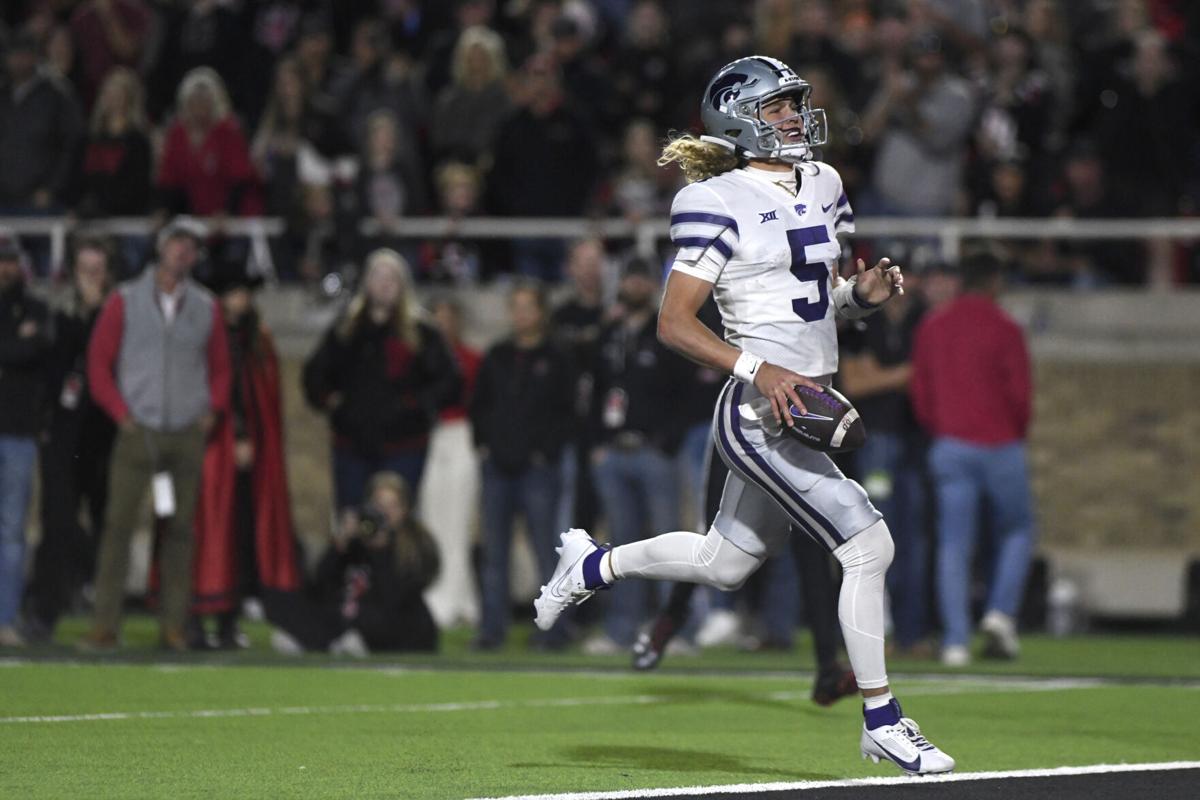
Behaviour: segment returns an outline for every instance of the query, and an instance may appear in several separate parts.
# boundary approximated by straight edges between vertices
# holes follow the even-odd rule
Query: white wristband
[[[740,381],[747,384],[753,384],[758,371],[765,359],[749,352],[743,351],[735,362],[732,373],[735,378]]]

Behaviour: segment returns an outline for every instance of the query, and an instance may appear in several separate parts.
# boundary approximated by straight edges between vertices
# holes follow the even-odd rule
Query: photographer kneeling
[[[427,530],[412,516],[409,489],[402,477],[390,471],[373,475],[368,488],[366,504],[358,511],[347,514],[318,566],[311,587],[267,614],[277,627],[271,638],[274,649],[285,654],[327,650],[335,654],[364,656],[373,651],[436,650],[438,631],[421,594],[438,574],[439,558],[436,545]]]

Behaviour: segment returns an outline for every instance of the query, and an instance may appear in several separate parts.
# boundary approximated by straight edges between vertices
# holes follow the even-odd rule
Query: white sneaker
[[[586,556],[601,549],[583,529],[571,529],[561,534],[562,546],[555,549],[559,556],[559,561],[548,583],[542,586],[540,595],[534,602],[536,614],[534,623],[541,631],[548,631],[567,607],[580,604],[592,596],[596,590],[587,588],[583,573],[583,563]]]
[[[303,655],[304,650],[301,644],[292,636],[281,629],[276,628],[272,630],[270,637],[270,645],[275,652],[281,655],[292,657],[298,657]]]
[[[581,646],[581,650],[585,655],[592,656],[604,656],[621,655],[625,653],[626,649],[617,644],[615,641],[608,636],[603,634],[598,634],[585,640]]]
[[[26,646],[26,642],[17,629],[12,626],[0,626],[0,647],[9,648],[22,648]]]
[[[902,716],[898,703],[892,700],[900,720],[896,723],[869,729],[864,725],[860,741],[861,754],[864,759],[869,758],[875,763],[885,760],[891,761],[908,774],[918,775],[951,772],[955,766],[954,759],[929,742],[921,733],[918,725],[912,719]]]
[[[349,629],[329,645],[329,652],[335,656],[344,656],[361,659],[369,656],[369,650],[360,633],[354,629]]]
[[[941,661],[944,666],[953,667],[964,667],[970,664],[971,659],[969,651],[967,647],[963,645],[949,645],[944,647],[941,652]]]
[[[738,616],[734,611],[722,609],[716,609],[709,612],[696,634],[695,640],[697,645],[702,648],[726,645],[735,645],[739,643],[740,621]]]
[[[986,613],[980,624],[980,630],[986,638],[983,654],[986,658],[1014,659],[1018,657],[1020,650],[1015,621],[1011,616],[995,610],[991,610]]]

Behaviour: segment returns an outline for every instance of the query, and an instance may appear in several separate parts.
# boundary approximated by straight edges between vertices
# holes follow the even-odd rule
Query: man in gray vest
[[[129,544],[146,491],[152,487],[155,515],[168,520],[160,543],[161,645],[170,651],[187,649],[184,632],[191,592],[194,511],[207,434],[229,404],[231,377],[225,330],[219,305],[211,294],[189,276],[200,255],[204,232],[196,222],[179,218],[158,235],[158,262],[113,292],[101,312],[88,347],[88,379],[95,401],[120,426],[112,457],[108,510],[95,578],[96,602],[92,629],[80,644],[84,649],[101,650],[116,648],[129,559]]]

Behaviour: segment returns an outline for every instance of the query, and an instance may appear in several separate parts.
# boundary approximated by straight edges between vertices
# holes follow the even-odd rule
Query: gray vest
[[[214,298],[209,292],[191,280],[185,280],[183,294],[172,323],[167,323],[156,297],[153,268],[147,268],[141,276],[120,286],[124,313],[122,337],[117,366],[117,385],[136,422],[154,431],[176,431],[196,423],[211,406],[208,376],[207,348],[213,322]]]

